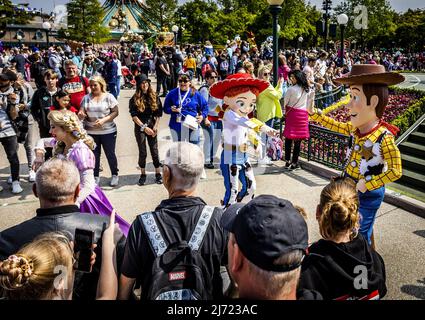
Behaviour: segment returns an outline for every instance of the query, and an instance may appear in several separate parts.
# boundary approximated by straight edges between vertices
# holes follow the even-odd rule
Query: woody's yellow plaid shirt
[[[339,122],[329,117],[317,113],[313,115],[310,115],[310,119],[319,123],[330,130],[347,135],[353,135],[354,139],[348,164],[345,170],[345,173],[353,178],[357,181],[366,178],[360,172],[360,165],[362,158],[361,154],[365,141],[369,140],[373,143],[375,143],[379,137],[386,129],[383,125],[373,132],[365,136],[360,137],[355,133],[355,129],[350,122],[347,123]],[[370,191],[377,189],[385,185],[398,179],[402,176],[402,168],[400,151],[396,145],[392,134],[386,134],[381,144],[381,154],[383,159],[387,164],[388,169],[384,172],[378,175],[373,176],[371,180],[366,179],[366,188]],[[360,147],[355,148],[356,145]]]

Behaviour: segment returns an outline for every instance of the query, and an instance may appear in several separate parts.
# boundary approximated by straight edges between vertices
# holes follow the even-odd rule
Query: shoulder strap
[[[192,250],[197,251],[198,251],[202,244],[203,240],[211,219],[214,211],[214,207],[210,206],[205,206],[203,210],[195,228],[188,244]]]
[[[161,234],[159,229],[155,220],[154,213],[152,212],[146,212],[140,216],[145,230],[152,248],[154,253],[157,257],[161,256],[165,251],[167,249],[167,245]]]

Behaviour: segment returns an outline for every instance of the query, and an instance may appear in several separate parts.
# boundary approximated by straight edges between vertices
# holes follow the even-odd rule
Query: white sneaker
[[[17,194],[22,192],[23,190],[20,185],[19,181],[13,181],[12,184],[12,193]]]
[[[36,174],[34,170],[30,170],[29,173],[28,181],[31,182],[35,182],[36,176]]]
[[[202,180],[207,179],[207,177],[205,169],[203,169],[200,179],[204,179]]]
[[[12,183],[12,178],[10,175],[7,180],[7,183],[11,185]]]
[[[119,177],[117,175],[113,175],[110,183],[110,186],[114,187],[118,185],[119,181]]]
[[[100,177],[94,177],[95,181],[96,184],[99,185],[100,179]]]
[[[3,191],[3,187],[1,185],[0,188],[0,192]]]

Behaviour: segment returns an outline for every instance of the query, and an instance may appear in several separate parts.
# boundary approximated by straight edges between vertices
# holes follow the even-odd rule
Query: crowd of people
[[[204,155],[200,148],[188,142],[173,143],[166,154],[163,169],[164,186],[170,197],[162,201],[153,212],[144,213],[136,218],[126,236],[115,222],[115,211],[108,217],[81,212],[75,204],[81,196],[79,167],[70,159],[52,158],[39,167],[33,189],[41,204],[34,218],[0,232],[0,288],[4,298],[13,300],[28,299],[153,299],[226,299],[239,298],[265,300],[375,299],[384,297],[387,291],[385,268],[382,258],[359,233],[359,202],[354,182],[349,179],[334,179],[322,191],[316,214],[320,232],[323,238],[309,246],[305,210],[287,200],[270,195],[259,196],[246,204],[241,203],[230,206],[224,213],[220,208],[208,206],[196,193],[204,162]],[[91,273],[82,273],[75,269],[73,236],[77,228],[92,229],[94,236]],[[186,273],[171,272],[177,254],[187,254]],[[365,267],[363,285],[358,286],[356,267]],[[58,279],[57,266],[64,267],[65,273]],[[192,244],[197,251],[189,254],[186,247]],[[163,281],[164,277],[172,279],[172,285]],[[169,271],[151,272],[162,268]],[[199,237],[197,241],[192,240],[195,234]],[[191,278],[189,286],[185,280]]]
[[[253,47],[247,42],[229,41],[223,49],[215,50],[211,44],[153,48],[125,44],[107,49],[97,49],[89,45],[74,49],[67,45],[42,51],[25,48],[6,49],[0,55],[0,139],[10,164],[10,182],[13,194],[21,193],[19,143],[25,146],[29,171],[28,181],[34,182],[33,190],[40,203],[36,218],[0,232],[0,288],[7,299],[133,299],[137,288],[141,289],[141,299],[219,299],[228,298],[269,299],[381,299],[386,293],[384,261],[359,231],[359,202],[355,183],[348,178],[333,180],[322,192],[316,215],[322,239],[309,246],[308,233],[304,210],[288,200],[269,195],[255,198],[246,204],[232,204],[255,190],[255,182],[248,158],[232,159],[237,165],[219,160],[226,190],[221,208],[208,206],[201,198],[195,196],[199,179],[206,179],[205,169],[214,169],[219,146],[231,153],[239,152],[223,128],[223,112],[232,103],[243,109],[245,103],[235,99],[241,92],[229,90],[221,95],[211,94],[218,81],[259,79],[263,90],[254,90],[254,117],[263,129],[253,139],[260,165],[272,162],[266,148],[272,139],[275,121],[285,116],[285,170],[297,170],[301,141],[309,137],[308,126],[309,105],[316,95],[332,92],[339,85],[334,80],[351,71],[355,64],[381,64],[390,70],[423,69],[423,55],[389,54],[380,52],[363,54],[356,50],[346,52],[342,64],[335,51],[297,50],[279,52],[278,74],[273,74],[273,64],[267,46]],[[101,150],[105,153],[111,174],[110,186],[119,186],[119,166],[116,155],[117,127],[114,120],[118,115],[120,90],[125,87],[136,89],[128,103],[129,117],[134,124],[134,135],[139,151],[138,164],[140,171],[139,186],[146,183],[147,141],[155,170],[155,182],[164,185],[170,195],[153,212],[140,215],[131,225],[117,214],[99,185]],[[91,228],[95,236],[90,274],[83,274],[73,268],[73,234],[80,228]],[[182,284],[186,276],[195,278],[190,287],[175,291],[165,283],[163,274],[152,272],[153,268],[161,269],[163,255],[170,259],[181,253],[193,266],[186,275],[171,271],[167,276]],[[169,127],[174,142],[162,163],[158,151],[158,129],[163,113],[170,114]],[[355,268],[359,265],[366,268],[366,287],[357,287]],[[67,276],[58,285],[55,270],[56,265],[65,266]],[[36,122],[41,140],[33,141],[32,132]],[[239,175],[243,190],[234,190]],[[232,121],[239,123],[244,115],[238,114]],[[150,84],[154,76],[157,82],[156,89]]]

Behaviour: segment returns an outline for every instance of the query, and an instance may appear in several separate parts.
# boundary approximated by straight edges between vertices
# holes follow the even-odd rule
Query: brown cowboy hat
[[[353,65],[351,72],[346,74],[341,77],[334,80],[336,82],[342,84],[352,85],[373,84],[380,84],[388,86],[398,84],[404,81],[405,77],[401,74],[390,72],[386,72],[383,65],[363,64],[359,64],[357,65]]]

